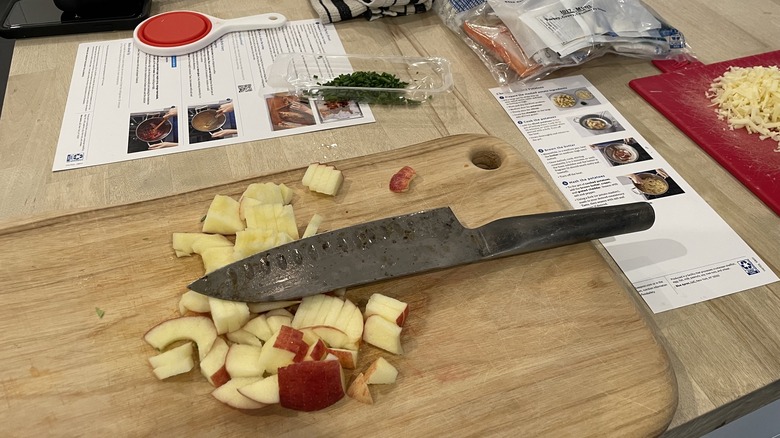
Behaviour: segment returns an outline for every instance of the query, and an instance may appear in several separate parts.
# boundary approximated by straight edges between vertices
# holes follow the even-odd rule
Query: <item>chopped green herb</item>
[[[204,222],[207,216],[207,215],[204,214],[200,220],[201,223]]]
[[[386,72],[381,73],[370,71],[358,71],[348,74],[342,74],[331,80],[317,85],[332,87],[348,87],[402,89],[410,85],[394,75]],[[352,100],[372,104],[400,105],[404,104],[415,105],[421,102],[409,99],[392,91],[385,92],[377,91],[345,90],[328,90],[318,90],[321,97],[326,101],[331,102],[335,101],[339,102]]]
[[[101,309],[97,307],[95,308],[97,316],[102,319],[105,314],[105,312]]]

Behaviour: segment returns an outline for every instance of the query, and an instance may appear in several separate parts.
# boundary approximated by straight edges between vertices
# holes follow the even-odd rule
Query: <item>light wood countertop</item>
[[[514,145],[541,175],[547,174],[531,147],[488,91],[495,82],[475,54],[432,13],[370,21],[359,19],[335,24],[348,52],[393,55],[433,55],[446,57],[453,62],[455,85],[453,94],[412,111],[404,108],[374,108],[377,123],[54,173],[51,169],[78,43],[130,37],[130,31],[19,40],[16,45],[0,127],[0,219],[11,221],[32,216],[54,216],[66,211],[99,208],[147,200],[288,169],[303,167],[311,162],[356,157],[460,133],[490,134]],[[780,282],[653,316],[629,284],[623,283],[647,316],[670,355],[678,383],[679,406],[667,434],[671,436],[699,436],[780,397]],[[659,73],[648,61],[610,56],[558,72],[555,76],[584,74],[632,124],[758,254],[776,272],[780,272],[780,218],[628,86],[629,80]],[[648,0],[648,4],[684,33],[695,54],[705,64],[779,49],[780,8],[777,0],[747,0],[743,2]],[[155,1],[154,10],[192,9],[225,18],[256,14],[261,8],[255,0]],[[273,4],[272,8],[293,20],[316,17],[307,0]],[[599,248],[616,271],[606,252]]]

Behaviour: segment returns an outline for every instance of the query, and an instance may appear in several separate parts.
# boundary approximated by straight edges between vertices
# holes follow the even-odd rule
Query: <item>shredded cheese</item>
[[[707,94],[713,104],[718,106],[716,112],[720,120],[726,120],[732,130],[743,128],[752,134],[758,134],[761,140],[770,139],[779,142],[775,152],[780,152],[780,71],[777,66],[764,67],[758,66],[749,68],[731,67],[721,76],[715,79],[711,84]]]

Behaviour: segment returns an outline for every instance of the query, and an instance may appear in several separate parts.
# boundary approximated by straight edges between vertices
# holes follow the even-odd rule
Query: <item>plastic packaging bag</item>
[[[673,59],[679,61],[690,61],[695,59],[682,34],[666,22],[640,0],[441,0],[434,3],[434,9],[448,27],[460,36],[477,54],[489,69],[499,85],[512,87],[542,78],[563,67],[578,65],[608,53],[647,59]]]

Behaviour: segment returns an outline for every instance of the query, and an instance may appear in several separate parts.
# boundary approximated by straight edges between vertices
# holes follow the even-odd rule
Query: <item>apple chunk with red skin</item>
[[[262,377],[245,377],[243,378],[234,378],[212,391],[212,395],[218,400],[232,407],[239,409],[258,409],[266,406],[265,404],[257,402],[242,395],[237,389],[253,384],[262,379]]]
[[[213,386],[218,387],[230,380],[230,376],[226,368],[226,359],[229,347],[225,340],[220,337],[217,337],[211,349],[205,357],[200,362],[200,366],[201,372]]]
[[[217,337],[217,330],[211,318],[204,316],[185,316],[164,321],[153,327],[144,335],[144,339],[149,345],[161,351],[167,346],[176,341],[181,340],[190,340],[195,342],[198,348],[199,358],[201,361],[211,349],[214,342]]]
[[[334,359],[324,361],[306,361],[289,365],[279,369],[278,376],[280,403],[282,407],[300,411],[314,411],[323,409],[334,404],[343,398],[345,394],[345,385],[343,373],[340,363]]]
[[[366,319],[372,315],[376,314],[381,316],[390,321],[394,322],[402,328],[409,313],[409,308],[408,304],[394,298],[376,293],[371,295],[366,305],[364,316]]]

